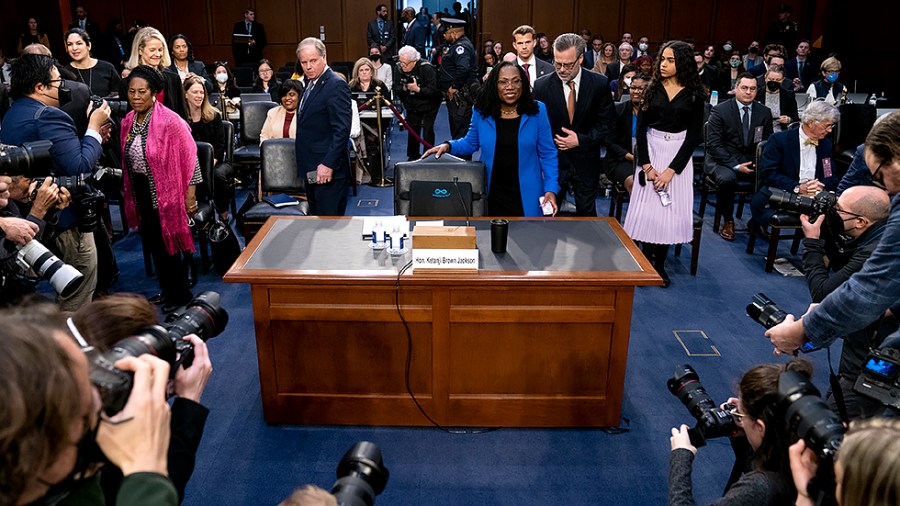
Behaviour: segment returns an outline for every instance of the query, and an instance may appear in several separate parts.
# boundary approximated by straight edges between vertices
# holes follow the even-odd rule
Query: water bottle
[[[372,248],[379,250],[385,248],[386,238],[386,231],[383,225],[381,220],[376,221],[375,225],[372,231]]]
[[[671,205],[672,201],[671,197],[668,191],[660,188],[657,192],[661,202],[661,205],[664,207]]]
[[[718,103],[718,92],[714,90],[714,91],[711,92],[710,97],[710,102],[711,106],[716,106]]]
[[[398,255],[402,253],[404,248],[404,233],[400,231],[399,226],[395,226],[394,230],[391,233],[389,239],[389,253],[392,255]]]

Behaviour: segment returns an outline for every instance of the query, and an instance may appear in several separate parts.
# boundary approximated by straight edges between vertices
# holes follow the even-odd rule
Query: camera
[[[195,334],[205,342],[223,331],[228,321],[227,311],[219,305],[219,293],[208,291],[202,293],[189,302],[182,311],[173,314],[164,326],[155,325],[140,329],[135,335],[121,340],[104,353],[100,353],[85,343],[81,343],[90,364],[90,379],[100,392],[104,412],[110,416],[119,412],[125,405],[131,392],[133,373],[116,369],[114,365],[117,360],[131,356],[136,357],[143,354],[151,354],[171,364],[170,374],[174,376],[178,366],[189,367],[193,360],[193,347],[191,343],[182,339],[186,335]]]
[[[832,192],[821,192],[813,197],[808,197],[774,188],[770,188],[771,194],[769,198],[769,206],[774,209],[794,212],[800,214],[804,214],[808,215],[811,222],[815,222],[818,217],[823,215],[827,216],[832,212],[837,201],[836,195]]]
[[[332,487],[331,491],[340,506],[372,506],[375,501],[375,497],[383,492],[389,477],[389,471],[384,465],[380,449],[372,442],[362,441],[357,443],[347,451],[338,465],[336,472],[337,480]]]
[[[783,322],[787,315],[787,313],[780,309],[773,300],[766,296],[763,292],[754,295],[751,301],[746,308],[746,314],[767,329],[769,329]],[[801,346],[800,351],[807,353],[818,349],[810,342],[806,342]]]
[[[405,73],[400,71],[399,76],[399,81],[402,85],[406,85],[414,82],[415,81],[415,77],[410,74]]]
[[[110,116],[117,117],[124,117],[128,112],[129,105],[127,101],[115,100],[106,100],[110,108]],[[92,105],[92,107],[89,114],[102,106],[104,99],[96,95],[92,95],[90,98]]]
[[[854,385],[854,391],[860,394],[876,400],[887,406],[900,409],[900,351],[893,348],[885,347],[886,348],[872,350]]]
[[[719,408],[700,382],[698,374],[690,365],[684,364],[676,367],[673,377],[668,380],[667,385],[670,392],[681,400],[691,414],[697,421],[697,427],[687,430],[692,444],[696,447],[706,446],[706,439],[735,436],[737,427],[729,411],[734,407],[725,404],[726,409]]]
[[[59,295],[65,297],[70,295],[79,288],[84,278],[83,274],[70,265],[66,264],[52,253],[42,244],[33,239],[19,248],[16,259],[19,265],[23,270],[31,269],[42,279],[47,280]]]
[[[808,447],[816,453],[820,461],[833,459],[836,455],[846,430],[840,418],[829,408],[807,376],[795,371],[785,371],[779,377],[777,411],[783,415],[789,433],[803,439]]]
[[[25,143],[21,146],[15,146],[0,144],[0,174],[12,176],[24,176],[30,178],[44,177],[50,173],[52,165],[50,151],[53,142],[46,140]]]

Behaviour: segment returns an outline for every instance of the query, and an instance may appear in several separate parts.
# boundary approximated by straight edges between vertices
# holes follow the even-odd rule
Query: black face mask
[[[64,106],[72,101],[72,90],[65,86],[66,81],[62,81],[58,88],[58,92],[59,108]]]
[[[373,54],[368,57],[372,62],[376,62],[380,61],[381,57],[381,54]]]
[[[775,81],[767,81],[766,84],[767,89],[772,92],[778,91],[781,85],[779,82]]]
[[[749,53],[751,54],[755,54],[758,52],[758,48],[756,47],[750,47],[748,50]]]

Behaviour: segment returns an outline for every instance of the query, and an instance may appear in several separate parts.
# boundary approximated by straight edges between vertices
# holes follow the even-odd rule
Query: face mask
[[[839,74],[838,72],[831,72],[825,76],[826,81],[830,83],[833,83],[837,81]]]
[[[740,66],[741,62],[738,60],[731,60],[730,59],[729,64],[731,68],[736,68]]]
[[[751,46],[748,51],[750,54],[754,54],[755,55],[758,51],[758,47]]]
[[[216,75],[216,81],[223,84],[226,83],[228,79],[228,75],[225,73],[219,73],[217,74]]]
[[[380,60],[381,58],[381,54],[373,54],[369,56],[370,61],[375,62],[381,61]]]
[[[623,80],[626,87],[630,87],[632,82],[632,79],[634,78],[628,77]]]
[[[723,50],[726,52],[730,52],[732,49],[733,48],[731,44],[724,44],[723,46]]]
[[[640,51],[645,52],[646,52],[648,48],[648,44],[644,43],[639,43],[638,47]]]
[[[767,81],[766,84],[767,89],[772,92],[778,91],[778,90],[781,86],[779,82],[775,81]]]
[[[64,106],[72,101],[72,93],[71,89],[65,86],[65,80],[63,80],[57,88],[58,92],[57,99],[59,103],[59,108]],[[54,98],[46,93],[41,93],[45,96],[49,98]]]

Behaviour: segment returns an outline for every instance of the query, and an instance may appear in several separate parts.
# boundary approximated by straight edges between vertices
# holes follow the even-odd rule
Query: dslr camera
[[[787,313],[780,309],[773,300],[766,296],[764,293],[760,292],[753,296],[751,301],[746,308],[746,314],[767,329],[767,330],[783,322],[787,315]],[[801,352],[808,353],[817,349],[811,342],[805,342],[800,349]]]
[[[24,271],[32,270],[41,279],[47,280],[54,289],[60,296],[65,297],[70,295],[79,288],[84,278],[83,274],[70,265],[66,264],[52,253],[38,241],[33,239],[24,245],[19,247],[16,258],[19,267]]]
[[[172,314],[164,326],[155,325],[143,328],[134,335],[121,340],[111,347],[108,351],[101,353],[79,338],[79,342],[87,356],[90,366],[90,379],[100,392],[104,412],[111,417],[123,409],[130,395],[132,387],[133,373],[117,369],[114,365],[117,360],[130,356],[135,357],[145,354],[151,354],[171,364],[170,372],[173,377],[179,365],[188,368],[193,362],[193,346],[182,338],[190,334],[195,334],[205,342],[221,333],[227,325],[228,313],[221,307],[219,293],[208,291],[202,293],[189,302],[183,310]],[[76,329],[72,333],[77,336]]]
[[[832,213],[837,201],[837,196],[832,192],[827,192],[823,191],[812,197],[804,196],[774,188],[770,188],[771,194],[769,200],[769,208],[809,215],[810,222],[814,222],[820,216],[828,216]]]
[[[340,506],[374,506],[375,497],[383,491],[389,478],[389,472],[384,464],[380,449],[372,442],[362,441],[357,443],[347,451],[338,465],[336,472],[337,480],[334,484],[331,491]]]
[[[48,176],[53,162],[49,151],[52,146],[52,141],[43,140],[25,143],[21,146],[16,146],[0,144],[0,175],[23,176],[30,178],[36,178]]]
[[[700,382],[698,374],[690,365],[685,364],[677,366],[673,375],[667,382],[668,389],[674,395],[687,407],[690,413],[697,421],[697,425],[687,431],[692,445],[699,447],[705,446],[707,439],[734,436],[737,432],[737,427],[730,412],[735,407],[726,403],[723,409],[719,408]]]
[[[79,176],[61,176],[55,178],[54,183],[61,188],[66,187],[71,194],[71,205],[77,219],[78,230],[83,233],[91,233],[100,227],[105,199],[105,195],[91,186],[80,174]],[[38,180],[37,185],[31,195],[32,201],[36,198],[38,190],[43,185],[43,180]]]
[[[107,100],[107,104],[111,107],[110,116],[121,118],[127,114],[129,105],[127,101],[117,100]],[[92,106],[89,114],[102,106],[104,99],[96,95],[91,95],[90,99]]]

